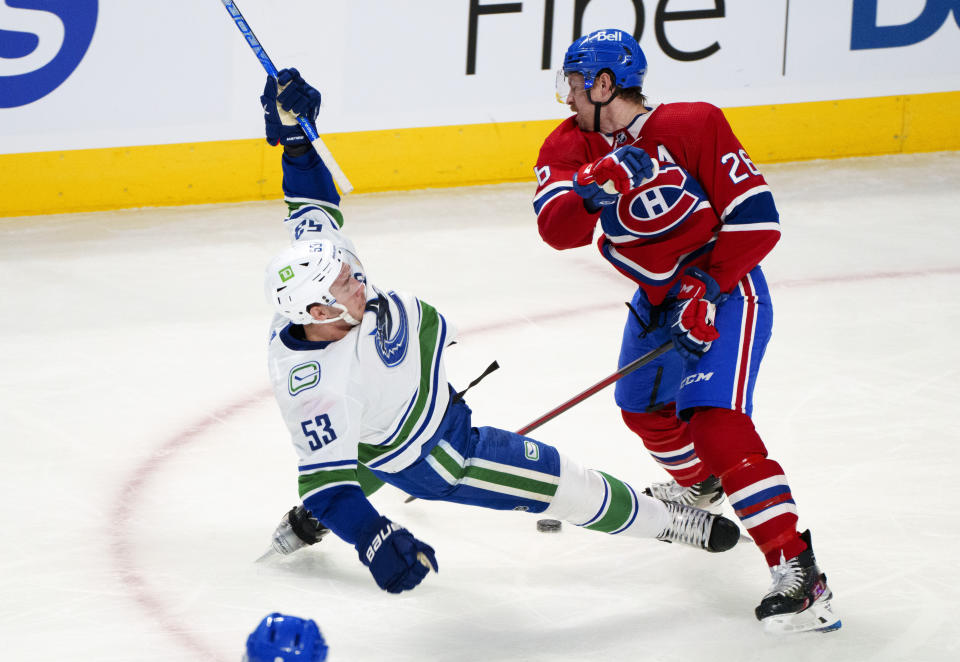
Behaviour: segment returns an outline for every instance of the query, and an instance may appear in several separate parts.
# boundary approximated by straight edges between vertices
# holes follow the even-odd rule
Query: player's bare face
[[[358,320],[362,318],[366,302],[365,285],[354,277],[350,265],[344,262],[339,275],[330,288],[330,294],[340,303],[344,305],[351,316]]]
[[[584,77],[580,74],[573,73],[568,76],[569,91],[566,99],[566,103],[575,114],[578,126],[581,130],[588,131],[592,131],[594,127],[594,107],[588,96],[587,92],[584,87]]]

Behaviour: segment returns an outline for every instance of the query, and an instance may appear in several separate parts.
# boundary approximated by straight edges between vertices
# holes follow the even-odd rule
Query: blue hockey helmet
[[[307,620],[274,612],[265,617],[247,639],[244,662],[325,662],[328,649],[316,623],[311,619]]]
[[[647,67],[646,59],[638,43],[630,33],[615,29],[601,29],[582,36],[571,44],[564,57],[563,74],[579,73],[584,76],[585,83],[584,87],[588,90],[592,88],[596,76],[603,70],[609,70],[613,76],[615,85],[622,88],[642,87]]]

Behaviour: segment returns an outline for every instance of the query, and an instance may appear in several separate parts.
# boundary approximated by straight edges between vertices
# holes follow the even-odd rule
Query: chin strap
[[[361,322],[353,317],[348,311],[345,305],[338,302],[336,302],[328,305],[342,311],[341,314],[337,317],[324,320],[313,320],[313,324],[328,324],[337,322],[342,320],[351,326],[358,326]]]
[[[356,319],[347,311],[346,307],[341,304],[334,304],[334,306],[342,310],[341,315],[337,319],[341,319],[347,323],[351,326],[355,326],[359,325],[362,321]]]
[[[601,108],[612,102],[617,96],[620,90],[619,86],[614,86],[610,99],[605,102],[597,102],[592,99],[592,88],[587,91],[588,100],[593,104],[595,109],[594,120],[594,132],[600,132],[600,118]]]

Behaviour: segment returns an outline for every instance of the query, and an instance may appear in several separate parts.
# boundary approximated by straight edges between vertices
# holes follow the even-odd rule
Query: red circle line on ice
[[[198,662],[233,662],[236,656],[232,653],[221,655],[211,650],[210,646],[199,637],[187,623],[181,621],[151,588],[149,579],[137,564],[135,542],[128,535],[142,496],[150,486],[152,481],[178,452],[202,440],[210,429],[232,415],[245,409],[259,405],[271,396],[270,389],[263,389],[236,402],[226,405],[186,427],[160,444],[132,470],[120,487],[113,505],[109,535],[110,555],[121,585],[149,619],[184,648],[190,651]],[[771,289],[821,286],[827,284],[840,284],[889,279],[917,278],[948,275],[960,275],[960,266],[921,270],[890,271],[786,280],[773,283]],[[570,310],[564,309],[525,316],[522,323],[540,323],[569,318]],[[510,322],[498,322],[464,329],[461,335],[472,335],[501,331],[515,324]],[[623,302],[596,304],[590,312],[620,309]]]

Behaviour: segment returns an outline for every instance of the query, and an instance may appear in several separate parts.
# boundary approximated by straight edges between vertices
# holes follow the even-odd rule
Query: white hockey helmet
[[[352,325],[360,323],[347,312],[346,306],[338,302],[330,290],[342,271],[344,264],[349,264],[345,252],[330,240],[301,241],[279,253],[268,265],[265,278],[265,293],[267,299],[278,313],[297,324],[330,323],[342,319]],[[320,304],[337,308],[342,311],[340,317],[319,321],[310,316],[309,307]]]

